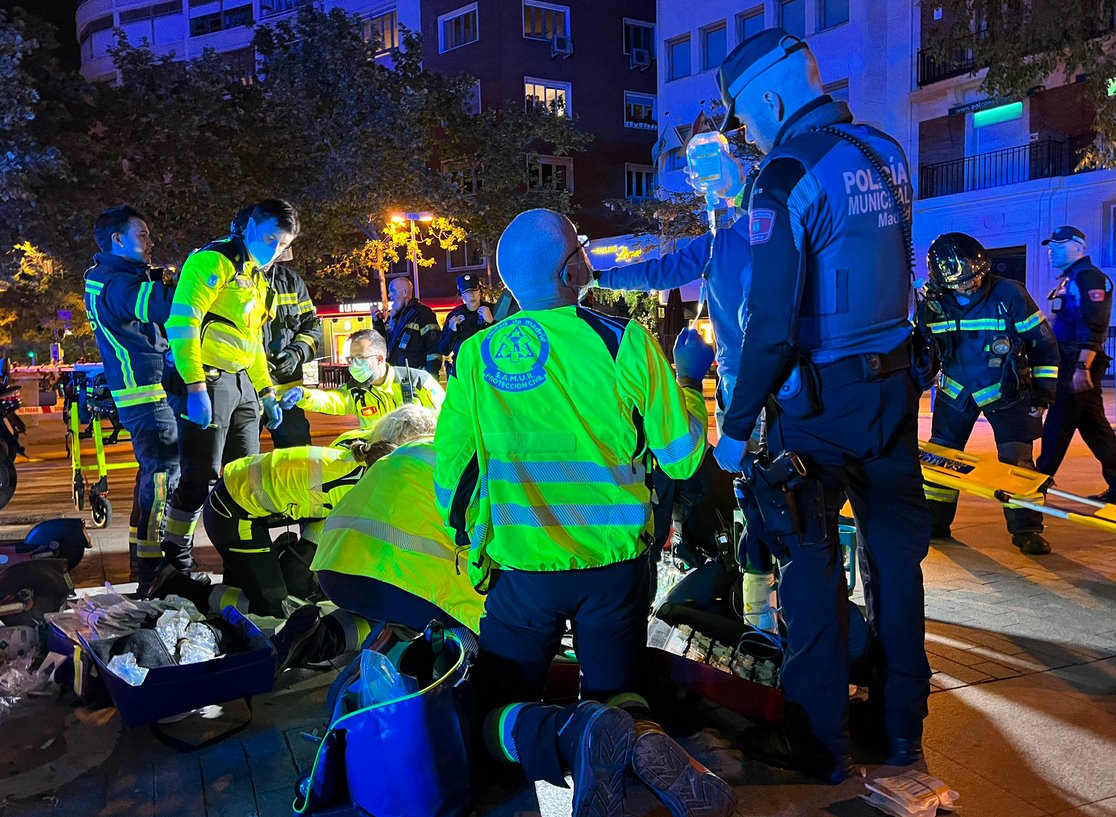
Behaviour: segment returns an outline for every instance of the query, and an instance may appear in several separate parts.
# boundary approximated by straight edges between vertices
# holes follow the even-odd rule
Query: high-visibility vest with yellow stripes
[[[366,466],[357,462],[349,448],[311,446],[298,446],[233,460],[224,467],[223,482],[231,498],[252,517],[263,517],[281,513],[294,519],[323,518],[358,481],[364,472]]]
[[[326,390],[306,388],[297,405],[307,411],[333,415],[356,415],[361,429],[371,429],[387,414],[408,402],[415,402],[438,411],[444,399],[444,390],[434,377],[424,370],[407,367],[389,366],[386,379],[380,384],[365,383],[359,384],[350,379],[341,388]],[[406,401],[403,392],[404,384],[412,394],[412,401]]]
[[[483,608],[483,597],[474,590],[466,572],[458,569],[454,544],[436,509],[433,489],[434,449],[431,440],[408,443],[374,463],[357,485],[336,506],[326,519],[311,568],[380,580],[429,601],[477,633]]]
[[[249,255],[240,236],[231,236],[215,242],[192,254],[183,265],[166,328],[176,368],[187,384],[203,382],[206,366],[233,373],[246,370],[258,393],[272,386],[262,339],[268,312],[267,304],[268,290],[265,278]]]
[[[437,425],[435,487],[439,510],[455,534],[456,545],[470,548],[469,568],[474,584],[483,589],[491,565],[521,570],[552,571],[596,567],[631,559],[642,553],[651,522],[650,492],[647,482],[646,459],[649,451],[671,478],[687,478],[695,472],[704,454],[708,417],[701,392],[680,387],[659,345],[639,323],[610,317],[576,306],[516,313],[463,343]]]

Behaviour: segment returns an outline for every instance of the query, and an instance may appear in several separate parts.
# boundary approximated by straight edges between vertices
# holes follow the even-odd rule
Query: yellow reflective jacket
[[[369,383],[358,384],[351,379],[338,389],[324,390],[306,388],[297,405],[305,410],[330,415],[356,415],[362,429],[369,429],[375,426],[384,415],[404,405],[403,388],[407,386],[416,402],[439,412],[446,392],[435,378],[423,369],[389,366],[386,380],[380,385]]]
[[[205,366],[231,372],[246,370],[258,393],[272,386],[263,343],[263,329],[268,317],[268,290],[265,278],[247,252],[242,240],[236,235],[215,242],[192,254],[183,266],[166,327],[176,369],[187,385],[205,380]]]
[[[601,566],[634,558],[645,549],[644,535],[652,521],[646,463],[650,451],[670,477],[685,478],[695,473],[704,453],[708,418],[704,399],[697,390],[681,388],[657,342],[636,322],[608,317],[575,305],[556,309],[520,312],[470,338],[461,348],[437,427],[435,487],[439,511],[455,534],[456,545],[470,548],[469,571],[476,587],[484,591],[489,565],[522,570],[565,570]]]
[[[252,517],[263,517],[278,513],[297,519],[324,518],[335,505],[357,482],[365,471],[365,466],[357,462],[348,448],[309,446],[298,446],[242,458],[230,462],[224,467],[223,482],[231,498]]]
[[[466,573],[457,569],[454,545],[435,508],[433,480],[434,448],[430,439],[407,444],[374,463],[357,485],[335,507],[325,521],[311,569],[375,578],[429,601],[477,633],[483,609],[483,597],[474,590]]]

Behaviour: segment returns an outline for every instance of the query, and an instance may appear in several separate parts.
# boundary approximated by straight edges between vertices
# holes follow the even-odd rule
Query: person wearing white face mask
[[[384,415],[405,404],[417,403],[439,412],[446,392],[433,376],[423,369],[392,366],[386,362],[387,348],[385,339],[376,330],[362,329],[350,336],[349,379],[340,389],[326,390],[297,387],[286,392],[279,403],[284,410],[296,405],[306,411],[334,415],[356,415],[362,430],[375,426]]]

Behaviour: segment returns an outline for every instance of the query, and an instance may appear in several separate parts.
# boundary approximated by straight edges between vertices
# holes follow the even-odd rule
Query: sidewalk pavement
[[[1010,543],[999,508],[988,502],[963,496],[954,528],[955,542],[934,544],[924,564],[927,593],[927,647],[934,672],[925,739],[927,769],[961,794],[960,803],[968,817],[1116,816],[1116,535],[1053,519],[1046,530],[1054,553],[1040,557],[1023,557]],[[312,760],[313,747],[300,734],[323,724],[325,691],[334,673],[287,672],[276,692],[256,699],[253,725],[236,737],[195,753],[180,754],[158,743],[147,729],[125,729],[112,709],[93,713],[55,700],[33,700],[1,722],[6,740],[0,754],[0,817],[88,815],[208,815],[212,817],[289,815],[294,782]],[[852,779],[837,787],[820,786],[799,775],[739,760],[730,743],[743,721],[708,704],[700,709],[700,719],[720,728],[720,739],[701,731],[683,742],[737,788],[740,815],[831,815],[857,817],[878,814],[859,799],[864,780]],[[131,472],[119,472],[111,478],[117,522],[93,535],[96,547],[74,574],[79,586],[126,579],[125,529]],[[68,465],[51,459],[21,467],[21,487],[0,523],[46,514],[68,506]],[[542,785],[487,794],[476,814],[502,817],[569,814],[569,791]],[[1078,439],[1057,479],[1063,489],[1085,494],[1101,489],[1099,467]],[[229,704],[210,721],[191,718],[177,729],[217,730],[246,714],[242,704]],[[643,789],[631,797],[633,815],[659,815],[667,812]],[[981,422],[968,450],[992,457],[996,449],[989,426]],[[219,570],[219,562],[208,543],[198,542],[202,564]],[[922,433],[928,435],[928,407],[923,404]],[[869,765],[869,777],[892,771]],[[45,430],[41,450],[49,454]]]

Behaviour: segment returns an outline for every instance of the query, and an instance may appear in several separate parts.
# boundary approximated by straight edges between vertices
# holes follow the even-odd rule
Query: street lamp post
[[[418,275],[416,222],[430,223],[434,218],[434,213],[427,211],[420,212],[392,213],[391,220],[396,223],[409,222],[411,235],[410,250],[414,291],[414,299],[419,300],[420,296]]]

